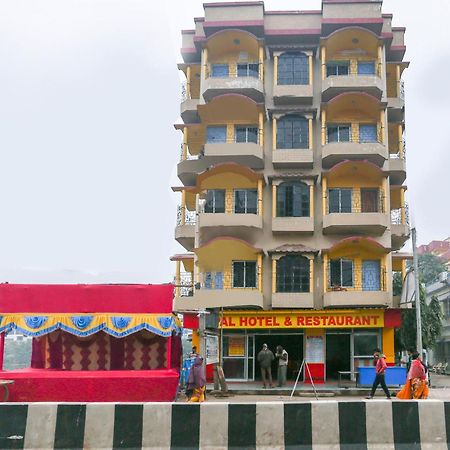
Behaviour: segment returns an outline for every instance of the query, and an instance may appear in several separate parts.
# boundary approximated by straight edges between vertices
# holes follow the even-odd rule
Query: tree
[[[419,256],[418,261],[420,278],[420,282],[428,284],[436,280],[440,273],[446,271],[446,267],[440,258],[433,254],[429,253],[425,253],[420,255]]]
[[[427,306],[425,299],[425,290],[421,285],[420,292],[422,327],[422,333],[423,347],[427,349],[433,348],[441,332],[442,324],[441,320],[442,315],[439,303],[436,297],[433,297]],[[416,348],[416,308],[411,309],[406,309],[402,311],[402,324],[400,328],[396,330],[396,345],[404,350]]]

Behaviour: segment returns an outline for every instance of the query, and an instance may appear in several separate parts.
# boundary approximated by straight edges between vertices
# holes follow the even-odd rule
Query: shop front
[[[288,380],[295,381],[304,358],[308,365],[314,382],[319,383],[338,379],[338,372],[350,372],[353,379],[359,367],[371,365],[374,348],[381,347],[386,356],[388,365],[394,365],[394,329],[400,325],[400,310],[368,309],[353,309],[355,310],[289,311],[234,311],[224,312],[220,325],[222,329],[222,358],[225,377],[231,381],[253,381],[261,379],[257,356],[264,343],[274,352],[279,344],[289,353]],[[309,374],[302,373],[300,379],[306,382],[310,381]],[[274,376],[276,373],[276,360],[272,367]]]

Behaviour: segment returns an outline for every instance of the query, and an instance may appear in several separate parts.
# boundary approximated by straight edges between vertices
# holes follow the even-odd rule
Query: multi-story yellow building
[[[182,31],[183,44],[181,50],[184,62],[177,67],[186,75],[181,106],[182,123],[175,124],[182,134],[181,158],[177,170],[182,185],[172,188],[181,195],[175,238],[188,252],[173,257],[177,265],[175,311],[211,311],[219,317],[215,331],[221,330],[221,350],[226,378],[251,381],[260,376],[255,357],[264,342],[273,350],[280,344],[290,353],[288,376],[294,377],[303,358],[309,362],[316,380],[335,378],[338,371],[356,372],[358,366],[369,364],[373,348],[382,347],[389,363],[394,363],[394,328],[399,325],[399,305],[392,293],[392,273],[405,270],[404,255],[398,252],[409,236],[405,181],[404,100],[402,74],[408,63],[404,61],[404,28],[392,28],[392,15],[383,13],[381,0],[323,0],[320,11],[266,11],[262,1],[204,4],[205,16],[194,20],[196,29]]]

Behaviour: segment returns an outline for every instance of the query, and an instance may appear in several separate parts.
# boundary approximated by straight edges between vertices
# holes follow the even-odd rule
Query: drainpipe
[[[415,224],[411,230],[412,237],[413,257],[414,270],[415,280],[415,295],[416,313],[417,335],[417,351],[422,357],[422,331],[421,310],[420,295],[419,280],[418,259],[416,241],[416,229]]]

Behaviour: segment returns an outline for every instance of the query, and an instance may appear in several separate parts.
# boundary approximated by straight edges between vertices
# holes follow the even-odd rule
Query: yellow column
[[[264,114],[263,112],[259,112],[259,117],[258,115],[259,121],[259,139],[260,139],[259,143],[262,148],[264,145]]]
[[[275,118],[273,118],[272,123],[272,147],[274,151],[277,147],[277,119]]]
[[[398,124],[398,142],[399,156],[402,160],[404,157],[403,138],[403,131],[402,124]]]
[[[382,45],[378,45],[378,58],[377,71],[377,75],[380,77],[382,77],[383,72],[382,67],[383,69],[382,63],[383,59],[382,54],[383,56],[383,47]]]
[[[312,293],[314,289],[313,290],[314,278],[314,259],[310,259],[310,281],[309,292]]]
[[[197,351],[200,351],[200,336],[198,330],[193,330],[192,333],[192,346],[197,348]]]
[[[327,178],[325,177],[323,177],[322,182],[322,199],[323,215],[327,214],[327,207],[326,209],[327,203]]]
[[[321,61],[322,67],[321,65],[322,73],[322,80],[325,80],[326,76],[326,48],[324,45],[321,49]]]
[[[313,148],[313,122],[312,118],[309,118],[308,121],[309,140],[309,149],[312,150]]]
[[[309,85],[312,85],[313,83],[313,59],[312,55],[310,55],[308,56],[309,72]]]
[[[183,161],[187,159],[188,147],[188,127],[184,127],[183,130],[183,142],[182,155],[182,159]]]
[[[324,254],[323,259],[323,276],[324,294],[327,290],[328,280],[327,274],[328,266],[328,255],[326,254]]]
[[[234,124],[227,124],[227,134],[226,139],[227,143],[234,142],[235,136],[235,129]]]
[[[276,216],[276,203],[277,191],[277,187],[276,185],[272,185],[272,217],[275,218]]]
[[[401,214],[401,223],[403,226],[406,222],[405,211],[405,202],[404,197],[405,193],[403,187],[401,187],[400,192],[400,196]]]
[[[202,57],[203,65],[203,77],[205,80],[208,76],[208,52],[207,48],[204,48],[203,51],[203,59]]]
[[[309,186],[310,194],[310,213],[309,215],[310,217],[314,217],[314,186],[312,185]]]
[[[382,144],[386,143],[385,142],[385,111],[383,108],[380,112],[380,139]]]
[[[277,85],[277,80],[278,64],[278,56],[274,56],[274,85]]]
[[[395,363],[394,339],[394,328],[383,328],[382,334],[382,338],[383,346],[382,351],[386,357],[386,363],[391,364]]]
[[[326,111],[324,110],[322,110],[321,117],[321,137],[322,145],[323,147],[326,143]]]
[[[230,214],[234,213],[233,208],[233,190],[231,189],[226,189],[225,194],[225,213]]]
[[[261,217],[263,214],[263,180],[259,178],[257,186],[258,200],[258,213]]]
[[[181,274],[181,263],[178,259],[176,262],[176,273],[175,282],[176,286],[175,291],[175,297],[179,297],[180,295]]]
[[[272,259],[272,293],[276,293],[276,260],[274,259]]]
[[[181,211],[181,225],[185,225],[185,221],[186,213],[185,215],[186,209],[186,192],[184,189],[182,192]]]
[[[186,91],[188,100],[189,99],[191,99],[191,67],[189,66],[187,66],[186,74],[187,82]]]
[[[387,199],[388,193],[388,181],[387,177],[384,177],[382,180],[382,186],[383,204],[384,212],[388,212],[387,203],[388,197]]]
[[[263,264],[262,262],[263,258],[261,253],[257,255],[258,274],[258,288],[259,292],[262,292],[263,282]]]
[[[264,47],[262,44],[259,48],[259,78],[262,80],[260,81],[264,81]]]
[[[396,75],[397,93],[397,97],[400,97],[401,92],[400,91],[400,86],[401,74],[401,70],[400,65],[396,65]]]
[[[359,142],[359,124],[356,122],[352,122],[351,125],[351,142]]]
[[[403,259],[401,262],[401,272],[402,282],[405,279],[406,275],[406,259]]]

